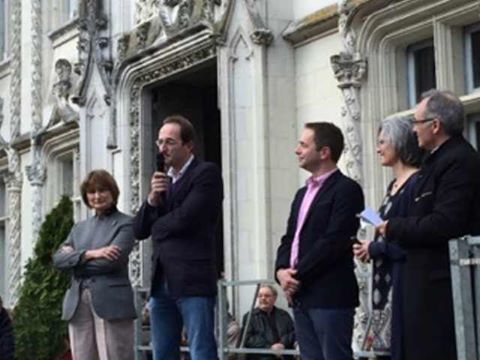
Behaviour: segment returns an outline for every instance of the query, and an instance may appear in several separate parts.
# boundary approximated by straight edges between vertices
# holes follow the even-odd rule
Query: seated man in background
[[[244,346],[248,348],[261,348],[277,350],[290,349],[294,349],[295,337],[293,320],[287,311],[275,307],[275,303],[277,299],[277,291],[273,285],[263,284],[260,287],[257,297],[257,306],[252,312],[249,323],[247,324],[249,313],[244,315],[242,326],[244,332],[246,332]],[[251,354],[245,359],[250,360],[266,360],[282,358],[291,358],[289,357],[280,357],[275,355]]]

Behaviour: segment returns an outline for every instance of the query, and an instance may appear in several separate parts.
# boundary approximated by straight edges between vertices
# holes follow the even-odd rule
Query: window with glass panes
[[[408,79],[409,105],[412,106],[419,102],[422,93],[428,90],[436,88],[435,59],[433,40],[423,41],[419,43],[413,44],[407,47]]]
[[[475,24],[465,28],[465,42],[466,78],[467,88],[469,92],[480,89],[480,23]]]

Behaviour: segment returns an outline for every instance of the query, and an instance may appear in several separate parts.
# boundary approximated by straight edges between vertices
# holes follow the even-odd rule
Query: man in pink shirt
[[[275,270],[276,276],[290,304],[293,308],[297,340],[299,344],[302,360],[353,360],[351,345],[354,309],[358,304],[358,288],[354,272],[354,266],[351,247],[359,225],[357,215],[364,209],[364,200],[361,187],[356,182],[342,174],[336,165],[344,148],[344,139],[340,129],[331,123],[306,123],[295,151],[298,158],[300,167],[311,173],[306,185],[298,190],[292,204],[286,232],[278,249]]]

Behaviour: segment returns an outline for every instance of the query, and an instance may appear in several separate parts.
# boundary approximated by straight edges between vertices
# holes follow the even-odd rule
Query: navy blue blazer
[[[152,272],[152,288],[157,286],[159,282],[165,281],[169,294],[175,298],[186,296],[214,296],[216,292],[216,282],[215,235],[223,200],[223,184],[220,169],[215,164],[194,159],[184,174],[169,191],[164,202],[159,207],[151,207],[146,200],[135,217],[133,227],[135,237],[141,240],[151,236],[153,243]]]
[[[301,287],[294,297],[294,302],[298,305],[305,308],[351,308],[358,305],[358,288],[355,275],[352,248],[352,240],[356,235],[359,225],[359,220],[357,216],[364,208],[364,199],[362,190],[359,184],[337,171],[330,176],[316,195],[311,205],[300,233],[299,251],[296,277],[301,283]],[[286,232],[277,251],[276,270],[290,267],[290,254],[297,224],[298,213],[307,188],[303,186],[297,193],[292,204]]]

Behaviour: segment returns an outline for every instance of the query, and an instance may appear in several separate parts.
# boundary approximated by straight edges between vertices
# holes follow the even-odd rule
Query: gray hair
[[[277,296],[278,298],[278,293],[276,289],[273,285],[264,283],[262,283],[261,285],[260,283],[259,290],[262,288],[266,288],[270,289],[270,290],[276,298]]]
[[[462,134],[464,127],[464,108],[462,103],[458,97],[453,92],[446,90],[442,91],[432,89],[422,94],[422,99],[427,99],[426,109],[424,114],[425,118],[437,118],[443,126],[445,133],[450,136],[457,136]]]
[[[383,119],[378,130],[378,134],[382,133],[388,143],[392,145],[401,162],[407,165],[418,167],[422,159],[423,151],[419,148],[416,136],[412,129],[410,118],[394,115]]]

